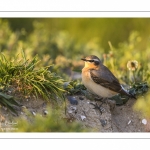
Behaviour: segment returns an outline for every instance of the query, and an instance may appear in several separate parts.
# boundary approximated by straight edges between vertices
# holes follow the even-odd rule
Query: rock
[[[45,115],[49,114],[48,113],[48,111],[44,110],[43,113]]]
[[[147,120],[146,119],[142,119],[142,122],[145,126],[147,124]]]
[[[107,123],[107,121],[102,119],[100,119],[101,125],[104,127]]]
[[[83,121],[86,117],[87,116],[81,115],[81,120]]]
[[[128,125],[131,123],[131,120],[129,120]]]
[[[84,100],[84,98],[80,96],[79,98],[80,100]]]
[[[77,98],[76,100],[75,96],[67,96],[67,98],[72,105],[77,105],[78,103]]]
[[[35,116],[36,116],[36,114],[33,110],[32,114]]]

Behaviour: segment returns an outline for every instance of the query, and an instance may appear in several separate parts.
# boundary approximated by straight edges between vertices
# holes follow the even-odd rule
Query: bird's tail
[[[135,95],[132,94],[127,91],[122,87],[122,88],[119,93],[127,96],[131,98],[132,98],[136,99]]]

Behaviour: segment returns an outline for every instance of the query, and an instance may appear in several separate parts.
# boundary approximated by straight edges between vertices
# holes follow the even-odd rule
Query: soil
[[[72,115],[80,122],[86,127],[91,128],[91,130],[99,132],[146,132],[147,126],[142,123],[143,118],[144,119],[140,113],[136,112],[133,110],[133,106],[136,100],[131,99],[124,105],[120,106],[116,106],[113,109],[111,103],[107,103],[109,102],[103,104],[99,101],[90,101],[90,100],[85,98],[85,96],[83,100],[80,100],[79,97],[77,97],[75,98],[79,100],[78,101],[78,105],[74,106],[74,105],[69,104],[68,108],[68,112]],[[96,108],[95,110],[95,106],[92,104],[94,104],[97,106],[102,105],[102,113],[99,108]],[[73,109],[74,110],[76,110],[76,113],[72,112],[74,111],[69,111]]]
[[[90,129],[91,132],[145,132],[150,131],[150,123],[147,119],[147,124],[143,124],[141,120],[145,119],[140,113],[133,110],[133,106],[136,100],[132,99],[128,100],[129,101],[125,104],[121,106],[115,106],[113,102],[109,100],[105,103],[101,104],[103,103],[100,101],[91,100],[81,95],[76,95],[69,97],[67,103],[67,112],[66,116],[71,117],[75,120],[79,122],[83,125],[83,127]],[[33,100],[32,98],[28,98],[21,101],[19,102],[24,106],[20,108],[16,108],[18,115],[13,114],[5,107],[1,106],[0,109],[0,131],[10,132],[10,127],[9,130],[8,130],[4,128],[7,122],[13,122],[13,120],[17,117],[24,118],[28,119],[27,118],[23,110],[24,109],[28,109],[34,117],[38,112],[42,115],[48,111],[46,109],[49,104],[42,100],[43,99]],[[69,100],[70,98],[74,100],[75,103],[71,104]],[[102,104],[101,108],[99,106]],[[14,129],[13,132],[15,132]]]

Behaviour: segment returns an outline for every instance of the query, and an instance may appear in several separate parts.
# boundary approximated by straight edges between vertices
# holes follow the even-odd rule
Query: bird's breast
[[[101,85],[94,82],[91,77],[90,70],[86,68],[83,68],[82,71],[82,82],[87,89],[94,94],[95,94],[101,97],[111,97],[117,94],[117,93],[106,88],[102,86]]]

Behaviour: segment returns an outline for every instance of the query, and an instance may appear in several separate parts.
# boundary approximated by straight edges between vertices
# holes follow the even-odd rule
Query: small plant
[[[136,96],[136,98],[142,95],[143,95],[148,92],[149,87],[147,83],[148,82],[142,82],[140,83],[134,83],[131,88],[128,89],[128,92],[131,93],[131,94]],[[120,94],[113,96],[111,99],[116,101],[116,104],[119,105],[125,104],[129,99],[129,97],[120,95]]]
[[[70,95],[79,94],[84,94],[86,89],[84,85],[78,80],[73,80],[69,82],[66,82],[64,85],[64,89],[69,93],[66,93]]]
[[[0,92],[0,104],[6,107],[11,111],[16,114],[18,113],[16,112],[14,106],[16,107],[17,105],[19,108],[20,105],[14,98],[13,96],[10,96]]]
[[[138,67],[138,61],[134,60],[130,60],[132,61],[128,61],[127,66],[127,67],[129,71],[129,80],[132,82],[130,83],[135,83],[137,80],[136,73],[138,70],[137,71]]]

